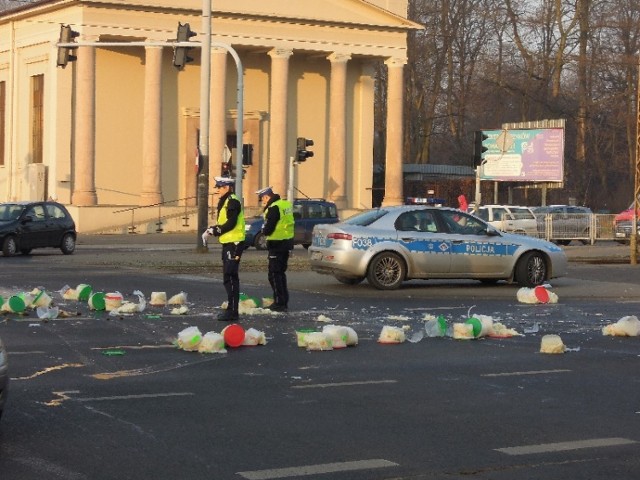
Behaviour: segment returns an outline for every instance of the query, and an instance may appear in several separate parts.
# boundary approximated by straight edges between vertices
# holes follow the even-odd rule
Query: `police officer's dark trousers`
[[[224,243],[222,247],[223,277],[223,285],[227,294],[228,305],[227,310],[234,315],[238,315],[239,297],[239,267],[242,250],[242,244]]]
[[[287,282],[286,273],[290,251],[288,250],[274,250],[270,249],[268,259],[268,279],[274,294],[274,304],[284,306],[288,306],[289,294],[287,286]]]

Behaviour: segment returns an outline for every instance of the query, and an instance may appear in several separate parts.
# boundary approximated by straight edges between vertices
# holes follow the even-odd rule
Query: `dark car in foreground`
[[[8,386],[9,381],[8,366],[7,354],[4,345],[0,338],[0,417],[2,417],[7,396]]]
[[[71,254],[75,251],[77,234],[74,220],[63,205],[53,201],[37,201],[35,202],[12,202],[0,204],[0,244],[4,256],[12,256],[18,253],[29,254],[34,248],[58,248],[65,254]]]
[[[338,211],[336,205],[323,199],[295,199],[293,206],[293,213],[295,220],[294,244],[300,244],[307,248],[311,245],[313,226],[320,224],[331,224],[339,221]],[[266,238],[261,232],[264,218],[260,215],[246,220],[245,230],[245,245],[248,247],[254,247],[259,250],[266,250]]]
[[[440,207],[398,206],[369,210],[336,224],[315,226],[313,243],[309,250],[310,266],[313,271],[331,275],[344,284],[357,284],[366,278],[371,285],[382,290],[398,289],[403,281],[411,279],[474,279],[486,283],[494,283],[500,280],[517,283],[525,287],[537,286],[552,278],[567,275],[567,258],[562,248],[550,242],[529,236],[506,233],[476,217],[456,209]]]

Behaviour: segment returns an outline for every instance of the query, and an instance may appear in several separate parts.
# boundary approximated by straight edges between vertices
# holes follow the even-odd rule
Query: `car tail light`
[[[331,233],[327,235],[327,238],[335,240],[346,240],[350,241],[352,240],[352,236],[351,234],[343,233]]]

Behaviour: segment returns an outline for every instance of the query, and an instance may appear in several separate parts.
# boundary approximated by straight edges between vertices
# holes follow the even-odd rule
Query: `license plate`
[[[323,254],[322,256],[322,252],[321,252],[315,251],[317,252],[312,252],[311,256],[311,260],[317,261],[322,260]]]

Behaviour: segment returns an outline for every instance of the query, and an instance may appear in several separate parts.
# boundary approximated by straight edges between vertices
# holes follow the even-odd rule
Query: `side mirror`
[[[498,230],[491,226],[489,226],[486,231],[486,235],[491,237],[496,236],[500,236],[500,232]]]
[[[34,221],[34,217],[31,215],[26,215],[20,222],[24,224],[29,223]]]

